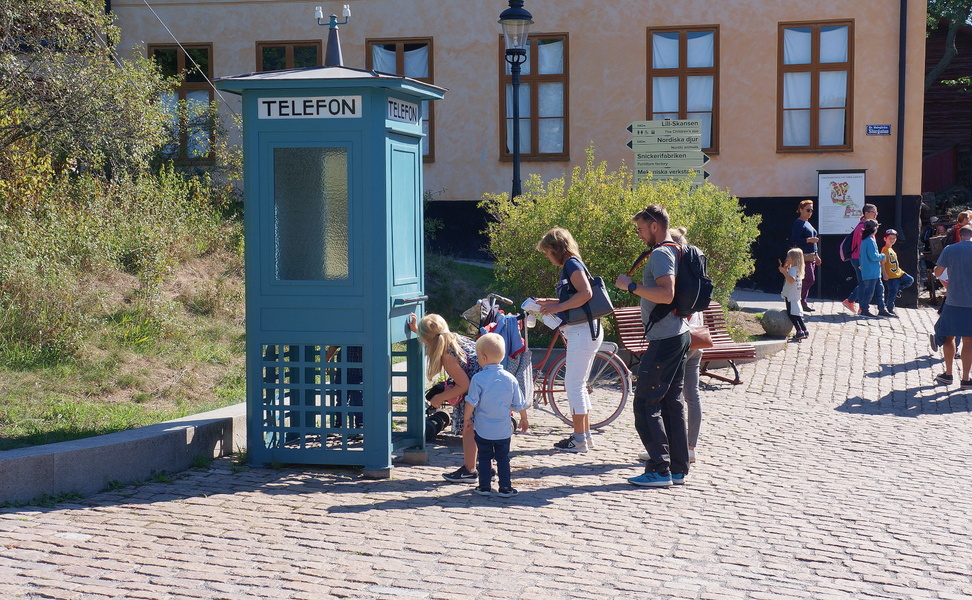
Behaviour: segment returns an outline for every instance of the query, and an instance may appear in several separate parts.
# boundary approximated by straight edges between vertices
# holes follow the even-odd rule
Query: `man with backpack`
[[[860,247],[863,231],[865,224],[868,220],[877,220],[878,212],[877,207],[873,204],[864,204],[860,221],[850,235],[851,239],[850,257],[850,261],[853,268],[856,280],[856,285],[847,298],[842,303],[849,311],[856,315],[859,311],[858,303],[862,300],[857,297],[862,279],[862,274],[860,268]],[[867,298],[869,303],[871,298]]]
[[[667,487],[684,484],[689,468],[688,446],[684,404],[681,397],[687,352],[691,343],[688,322],[670,310],[655,322],[650,316],[657,305],[670,304],[675,300],[676,275],[682,252],[670,237],[668,212],[661,205],[649,205],[632,218],[637,228],[638,236],[651,250],[647,257],[641,284],[634,282],[628,274],[619,275],[615,283],[617,287],[636,295],[641,299],[641,312],[649,345],[641,360],[633,405],[636,430],[649,456],[644,474],[627,479],[634,485],[648,487]]]

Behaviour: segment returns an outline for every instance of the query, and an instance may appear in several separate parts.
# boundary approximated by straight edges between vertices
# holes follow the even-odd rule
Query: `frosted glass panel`
[[[347,280],[349,275],[348,171],[346,148],[274,148],[275,273],[278,280]]]

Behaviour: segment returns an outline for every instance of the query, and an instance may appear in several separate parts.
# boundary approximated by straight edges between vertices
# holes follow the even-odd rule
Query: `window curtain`
[[[538,74],[562,74],[564,71],[564,39],[557,40],[543,40],[537,45],[538,57]]]
[[[706,32],[690,32],[687,36],[687,66],[690,68],[705,68],[714,66],[714,32],[710,31]]]
[[[784,30],[784,64],[790,65],[795,64],[810,64],[812,56],[811,48],[812,38],[812,33],[810,28],[788,28]]]
[[[654,77],[652,80],[652,110],[655,119],[673,118],[678,119],[679,99],[679,81],[678,77]]]
[[[820,63],[840,63],[848,61],[848,49],[849,27],[845,25],[843,26],[837,26],[821,27],[820,34]]]
[[[542,153],[564,153],[564,83],[555,82],[538,84],[538,110],[539,114],[538,151]]]
[[[714,107],[714,76],[691,76],[687,78],[686,118],[702,120],[702,127],[701,148],[707,148],[712,146],[712,119]]]
[[[413,49],[408,49],[404,51],[404,76],[414,78],[425,78],[429,76],[429,46],[426,44]]]
[[[652,68],[657,69],[678,68],[679,49],[678,46],[679,36],[678,32],[652,33]]]
[[[373,70],[392,74],[396,72],[396,53],[392,45],[390,50],[383,46],[376,44],[372,46],[372,62]]]
[[[783,146],[810,146],[810,99],[811,77],[809,72],[802,73],[784,73],[783,124]]]
[[[845,122],[847,93],[847,71],[820,72],[819,106],[821,110],[819,116],[819,144],[823,146],[830,145],[845,145]]]

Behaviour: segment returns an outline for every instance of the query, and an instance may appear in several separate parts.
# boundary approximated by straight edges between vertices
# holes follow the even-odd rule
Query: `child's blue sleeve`
[[[480,386],[476,376],[474,375],[470,382],[470,384],[465,397],[465,402],[474,408],[479,404],[481,392],[481,386]]]
[[[512,379],[512,384],[513,399],[512,406],[513,410],[518,411],[526,409],[526,402],[519,385],[514,376]]]

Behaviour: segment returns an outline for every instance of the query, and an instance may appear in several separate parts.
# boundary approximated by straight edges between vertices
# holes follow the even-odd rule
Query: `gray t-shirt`
[[[972,307],[972,241],[966,240],[946,246],[943,250],[936,265],[948,269],[948,285],[945,304],[958,307]]]
[[[644,268],[642,284],[647,287],[658,287],[655,281],[659,277],[676,274],[676,250],[669,245],[656,247],[649,256]],[[670,312],[647,331],[646,339],[650,341],[670,338],[690,330],[686,320],[678,317]],[[650,313],[657,304],[641,297],[641,310],[642,322],[647,324]]]

